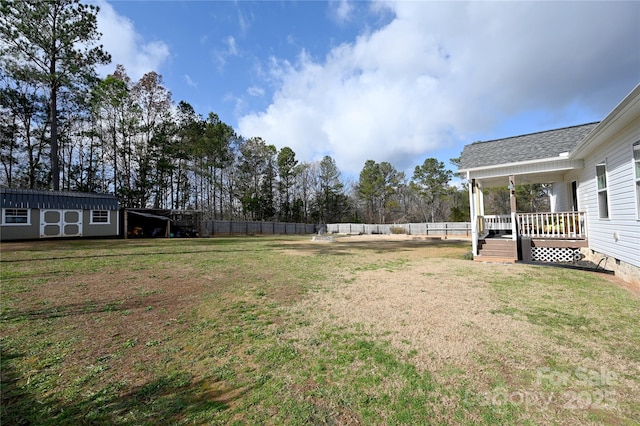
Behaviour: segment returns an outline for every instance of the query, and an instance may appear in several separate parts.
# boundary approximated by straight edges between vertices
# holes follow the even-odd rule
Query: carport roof
[[[70,209],[93,210],[118,210],[118,201],[115,196],[107,194],[86,193],[76,192],[50,191],[18,189],[0,188],[0,207],[5,208],[42,209]]]
[[[171,221],[170,217],[164,216],[159,215],[143,211],[130,209],[126,209],[126,213],[136,215],[148,218],[156,219],[164,221]],[[152,211],[154,210],[150,210],[148,211]]]

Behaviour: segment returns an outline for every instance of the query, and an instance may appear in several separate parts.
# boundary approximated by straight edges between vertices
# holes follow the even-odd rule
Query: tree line
[[[430,157],[415,168],[412,176],[408,177],[388,162],[366,161],[356,182],[345,182],[333,158],[326,156],[317,162],[300,162],[290,147],[278,148],[259,137],[244,138],[212,112],[201,117],[187,101],[174,102],[160,75],[152,70],[134,82],[120,64],[106,78],[97,78],[96,67],[110,62],[110,56],[98,43],[101,35],[97,31],[98,6],[81,4],[78,0],[0,0],[0,138],[0,184],[6,187],[106,193],[115,194],[124,208],[199,209],[209,219],[276,220],[290,222],[325,223],[346,221],[375,223],[469,221],[468,190],[449,185],[454,175],[442,162]]]

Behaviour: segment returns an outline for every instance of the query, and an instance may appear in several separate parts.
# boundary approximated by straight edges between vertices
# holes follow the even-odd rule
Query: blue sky
[[[279,148],[291,146],[300,161],[314,161],[331,154],[345,175],[356,179],[366,160],[387,161],[411,176],[413,168],[432,156],[449,165],[449,158],[456,157],[468,143],[602,120],[640,81],[640,2],[468,2],[262,1],[95,1],[101,8],[98,21],[105,48],[112,54],[113,63],[99,71],[105,76],[120,62],[135,81],[151,69],[161,74],[176,103],[183,99],[204,116],[213,111],[245,137],[259,136]]]

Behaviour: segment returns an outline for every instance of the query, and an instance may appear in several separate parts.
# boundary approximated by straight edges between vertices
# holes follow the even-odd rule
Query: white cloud
[[[328,154],[333,156],[341,169],[349,173],[358,173],[366,160],[389,161],[401,170],[418,165],[417,158],[432,156],[439,149],[461,146],[470,135],[485,132],[510,118],[520,117],[528,111],[550,111],[549,116],[567,116],[567,110],[592,111],[595,116],[603,117],[637,82],[640,57],[638,3],[540,2],[459,3],[455,2],[389,2],[385,5],[395,13],[395,19],[382,28],[361,34],[355,41],[334,47],[322,61],[312,60],[303,49],[294,62],[272,57],[268,78],[277,88],[268,109],[241,117],[238,122],[239,132],[246,137],[261,136],[269,143],[291,147],[300,159],[313,159]]]
[[[170,56],[169,47],[162,41],[145,41],[141,35],[136,32],[133,22],[127,18],[118,14],[109,3],[103,0],[99,0],[95,3],[101,8],[97,18],[98,24],[98,29],[102,34],[101,42],[104,46],[105,50],[112,55],[112,64],[98,68],[99,74],[104,76],[114,71],[116,64],[122,64],[130,77],[135,81],[148,72],[153,71],[160,72],[161,67]]]
[[[235,39],[233,36],[229,36],[226,41],[227,47],[227,51],[230,56],[237,56],[238,54],[238,48],[237,48]]]
[[[262,88],[257,86],[252,86],[247,89],[247,93],[251,96],[259,97],[264,96],[265,92],[266,91]]]
[[[184,76],[186,84],[191,87],[198,87],[198,84],[187,74],[184,75]]]
[[[248,32],[254,20],[254,18],[252,14],[246,15],[239,10],[238,11],[238,24],[241,34],[246,35]]]
[[[333,19],[340,23],[349,21],[354,11],[354,7],[349,0],[334,0],[330,2],[330,11]]]
[[[222,71],[226,64],[228,57],[235,57],[240,55],[236,42],[235,38],[232,36],[228,36],[224,41],[224,49],[216,49],[214,52],[214,57],[218,65],[218,70]]]

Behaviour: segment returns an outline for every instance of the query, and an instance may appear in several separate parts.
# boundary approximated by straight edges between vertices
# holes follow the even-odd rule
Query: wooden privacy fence
[[[317,232],[317,226],[313,224],[276,222],[247,221],[210,220],[203,222],[202,227],[203,236],[222,235],[239,235],[262,234],[268,235],[287,234],[291,235],[300,234],[313,234]]]
[[[315,234],[320,230],[327,233],[354,234],[387,234],[402,233],[411,235],[458,236],[471,236],[471,222],[417,223],[395,224],[359,224],[347,223],[322,225],[298,223],[248,221],[209,220],[202,222],[202,236],[227,235],[249,235],[253,234],[276,235],[292,235]]]
[[[405,233],[411,235],[432,235],[445,236],[449,235],[466,236],[470,236],[472,231],[470,222],[442,222],[440,223],[417,223],[395,224],[328,224],[326,229],[327,233],[356,234],[382,234]]]

